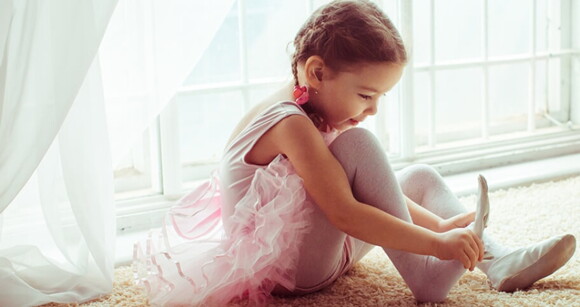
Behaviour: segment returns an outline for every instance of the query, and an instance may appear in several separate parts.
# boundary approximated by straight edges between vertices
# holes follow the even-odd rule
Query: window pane
[[[481,101],[482,93],[481,68],[465,68],[445,71],[440,71],[435,74],[436,78],[436,101],[435,106],[437,142],[444,142],[475,137],[479,136],[479,132],[481,125]]]
[[[528,90],[529,63],[516,63],[503,65],[493,66],[489,68],[490,129],[492,133],[496,130],[496,134],[504,132],[501,128],[502,125],[514,125],[511,130],[525,130],[527,126],[527,113],[529,97]]]
[[[249,89],[249,94],[250,108],[264,101],[263,100],[277,91],[283,86],[285,82],[275,84],[265,85],[256,86]]]
[[[547,51],[547,37],[548,15],[548,0],[537,0],[536,15],[536,51],[538,52]]]
[[[401,119],[400,112],[402,100],[401,97],[401,87],[399,82],[382,100],[379,105],[378,114],[382,113],[381,109],[384,105],[385,110],[383,119],[385,127],[385,131],[386,135],[384,141],[385,148],[388,152],[390,157],[395,158],[400,156],[401,150]]]
[[[193,70],[184,83],[185,85],[198,84],[205,84],[219,82],[235,81],[241,79],[240,66],[239,30],[238,26],[239,20],[237,2],[232,7],[208,48],[202,56]]]
[[[203,94],[181,95],[177,98],[179,112],[179,126],[180,156],[182,165],[186,166],[199,163],[219,161],[226,143],[235,126],[240,119],[243,113],[243,98],[241,92],[237,91]]]
[[[424,64],[429,62],[431,50],[430,43],[431,45],[431,36],[430,32],[431,26],[430,1],[416,0],[413,3],[413,56],[416,64]]]
[[[547,101],[548,113],[560,122],[567,122],[570,118],[570,88],[571,76],[570,71],[572,58],[568,56],[564,56],[560,58],[550,58],[548,63],[547,82],[547,93],[548,97]]]
[[[388,1],[374,0],[373,2],[383,9],[383,10],[391,21],[399,31],[400,33],[401,27],[400,29],[399,11],[400,5],[399,1]]]
[[[415,130],[415,141],[417,147],[428,145],[429,127],[429,121],[430,115],[428,111],[430,98],[431,100],[430,94],[429,73],[425,72],[416,72],[414,75],[414,86]]]
[[[326,4],[330,2],[332,0],[314,0],[312,1],[313,9],[315,10],[319,7]]]
[[[480,57],[482,55],[481,34],[481,14],[481,1],[447,0],[438,0],[433,2],[435,3],[435,36],[436,60],[439,61]]]
[[[293,40],[296,33],[306,18],[306,12],[307,10],[305,1],[282,0],[273,1],[267,0],[253,0],[245,2],[247,18],[246,17],[247,36],[246,36],[248,47],[247,53],[248,57],[248,66],[250,79],[256,79],[270,77],[283,77],[291,73],[290,64],[290,56],[287,50],[291,50],[290,44]]]
[[[535,89],[536,111],[538,113],[543,113],[547,111],[547,105],[546,107],[547,99],[547,72],[546,68],[547,62],[546,60],[536,61],[536,78]]]
[[[571,63],[570,68],[572,72],[570,76],[570,105],[571,111],[569,115],[569,119],[572,123],[576,125],[580,125],[580,55],[577,54],[571,57]],[[580,48],[580,35],[577,35],[577,39],[575,40],[576,48]],[[576,27],[576,33],[580,33],[580,22]],[[580,16],[580,11],[577,11],[577,16]]]
[[[511,0],[509,1],[489,1],[489,48],[490,56],[494,56],[511,54],[526,53],[530,52],[530,7],[532,2],[528,0]]]
[[[118,199],[157,194],[161,193],[159,171],[159,165],[158,144],[155,129],[151,128],[144,132],[143,137],[136,141],[132,148],[114,169],[115,197]]]

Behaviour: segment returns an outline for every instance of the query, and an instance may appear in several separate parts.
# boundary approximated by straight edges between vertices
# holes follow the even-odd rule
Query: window
[[[578,150],[579,138],[577,131],[580,117],[578,93],[580,51],[579,30],[580,4],[572,1],[526,0],[492,1],[431,0],[397,1],[378,1],[399,28],[411,52],[411,58],[402,80],[384,99],[377,115],[363,125],[375,133],[383,143],[396,167],[415,162],[432,163],[447,173],[562,154]],[[237,0],[203,57],[184,83],[174,101],[160,116],[115,173],[119,199],[142,195],[161,195],[177,197],[201,179],[206,178],[217,165],[230,132],[244,113],[290,77],[290,44],[296,32],[311,11],[327,1],[295,1]]]
[[[553,149],[553,143],[560,143],[559,136],[566,137],[574,134],[571,113],[571,61],[578,61],[579,49],[573,49],[571,25],[572,2],[568,1],[474,1],[438,0],[439,1],[401,1],[401,29],[412,43],[413,55],[407,75],[404,80],[402,106],[412,103],[412,107],[402,107],[402,147],[407,149],[400,156],[401,160],[426,160],[455,166],[441,170],[450,172],[483,166],[468,161],[486,154],[503,156],[503,161],[489,159],[488,164],[506,163],[508,155],[512,161],[542,157],[537,147],[539,139],[546,138],[553,140],[545,142],[545,150],[554,155],[576,150],[577,147]],[[513,157],[517,148],[517,157]]]

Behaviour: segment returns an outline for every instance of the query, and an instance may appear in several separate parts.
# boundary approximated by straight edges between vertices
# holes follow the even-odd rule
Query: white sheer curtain
[[[203,54],[232,6],[234,0],[217,0],[213,1],[197,0],[146,1],[134,0],[120,1],[108,29],[99,52],[102,72],[113,163],[116,165],[127,152],[136,138],[141,136],[144,130],[174,96],[176,92]]]
[[[195,64],[230,8],[232,0],[210,1],[116,1],[112,0],[76,1],[0,0],[0,306],[24,306],[55,302],[80,302],[108,293],[112,286],[115,230],[115,210],[113,198],[112,167],[164,106]]]
[[[28,179],[44,155],[61,125],[81,85],[96,52],[116,1],[84,1],[79,3],[61,0],[53,1],[18,1],[2,0],[0,6],[0,54],[1,58],[0,85],[1,92],[0,125],[0,210],[4,209]]]

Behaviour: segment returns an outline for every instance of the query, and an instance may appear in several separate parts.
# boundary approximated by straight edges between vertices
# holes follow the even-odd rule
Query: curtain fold
[[[112,290],[115,226],[111,159],[106,153],[109,147],[106,136],[105,111],[102,102],[99,98],[100,82],[97,70],[93,64],[55,140],[49,148],[31,178],[3,214],[5,218],[0,248],[0,306],[26,306],[52,302],[77,302],[95,298]]]
[[[116,226],[112,168],[174,95],[205,50],[231,7],[233,0],[205,1],[174,0],[170,1],[101,0],[85,1],[57,0],[0,0],[0,306],[26,306],[54,302],[68,303],[85,301],[110,292],[112,285]]]
[[[116,0],[70,1],[61,0],[49,1],[18,1],[2,0],[2,8],[7,10],[1,14],[9,19],[1,21],[0,39],[5,36],[4,42],[0,47],[2,58],[0,66],[0,78],[3,82],[0,97],[0,212],[8,205],[31,175],[56,135],[79,89],[97,51],[109,19],[116,4]]]

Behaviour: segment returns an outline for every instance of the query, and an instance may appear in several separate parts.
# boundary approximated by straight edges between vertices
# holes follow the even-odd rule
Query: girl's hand
[[[438,244],[436,248],[435,255],[438,258],[442,260],[458,260],[463,263],[464,268],[469,269],[471,272],[475,267],[477,263],[483,260],[484,248],[482,241],[471,230],[463,228],[457,228],[438,235]]]
[[[438,232],[446,232],[453,229],[458,228],[464,228],[474,221],[475,217],[475,212],[471,212],[469,213],[465,213],[459,214],[455,216],[445,220],[441,220],[439,223]]]

